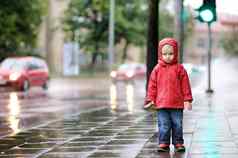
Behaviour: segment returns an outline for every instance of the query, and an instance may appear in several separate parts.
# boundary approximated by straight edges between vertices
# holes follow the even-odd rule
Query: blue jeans
[[[183,124],[182,126],[183,118],[183,109],[159,109],[157,113],[158,117],[158,122],[159,134],[158,138],[159,144],[170,144],[170,143],[171,131],[172,133],[172,144],[176,145],[177,144],[182,144],[184,143],[183,136]]]

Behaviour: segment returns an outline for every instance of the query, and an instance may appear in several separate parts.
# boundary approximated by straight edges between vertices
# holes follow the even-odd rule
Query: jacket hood
[[[177,41],[173,38],[165,38],[159,42],[158,52],[158,56],[159,58],[158,62],[163,65],[171,64],[175,64],[178,63],[178,45]],[[174,55],[173,61],[170,63],[166,63],[162,58],[162,47],[165,45],[171,45],[173,47]]]

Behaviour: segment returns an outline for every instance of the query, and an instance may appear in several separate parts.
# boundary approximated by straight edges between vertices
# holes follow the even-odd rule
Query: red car
[[[13,57],[7,58],[1,63],[0,68],[0,86],[10,86],[18,90],[25,91],[26,91],[32,86],[41,86],[43,89],[47,89],[48,87],[49,74],[48,67],[45,61],[42,59],[36,57],[32,57],[28,56],[30,57]]]
[[[137,79],[144,78],[146,73],[146,68],[144,64],[132,63],[134,64],[123,64],[118,67],[118,69],[111,72],[110,75],[112,79],[112,81],[120,81],[118,80],[125,81],[130,81],[134,79]]]

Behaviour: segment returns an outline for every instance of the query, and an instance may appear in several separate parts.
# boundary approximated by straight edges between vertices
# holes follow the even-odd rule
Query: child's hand
[[[151,107],[152,105],[153,107],[154,102],[152,101],[150,101],[146,103],[145,102],[144,109],[147,109]]]
[[[156,110],[155,107],[154,103],[155,102],[151,101],[149,102],[146,104],[145,104],[143,108],[148,111],[152,111],[151,112]]]
[[[188,111],[192,110],[192,104],[190,102],[186,101],[185,103],[184,101],[184,105],[185,109],[190,110]]]

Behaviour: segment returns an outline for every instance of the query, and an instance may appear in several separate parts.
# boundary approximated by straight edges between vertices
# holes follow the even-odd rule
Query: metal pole
[[[112,65],[114,60],[114,14],[115,4],[115,0],[110,0],[110,12],[109,27],[109,41],[108,56],[108,63],[109,73],[112,69]]]
[[[175,36],[178,41],[179,45],[179,55],[180,53],[179,59],[180,63],[183,63],[184,59],[184,30],[183,15],[184,9],[183,4],[183,0],[176,0],[175,5],[175,13],[176,11],[175,18]]]
[[[159,6],[160,0],[149,0],[148,2],[149,8],[148,13],[148,24],[147,41],[147,45],[146,64],[147,69],[146,76],[146,91],[148,87],[148,83],[150,76],[150,75],[154,67],[158,62],[158,52],[157,54],[158,48],[158,40],[159,24],[158,26],[159,20]]]
[[[180,9],[180,36],[179,34],[180,38],[179,36],[180,40],[180,48],[179,46],[180,50],[180,63],[183,63],[184,61],[184,26],[183,15],[184,13],[183,0],[181,0]]]
[[[208,93],[213,93],[213,90],[211,88],[211,59],[212,55],[211,54],[212,44],[211,29],[211,25],[212,24],[208,23],[208,36],[209,40],[208,51],[208,89],[205,91]]]

